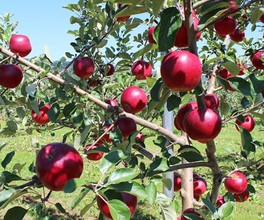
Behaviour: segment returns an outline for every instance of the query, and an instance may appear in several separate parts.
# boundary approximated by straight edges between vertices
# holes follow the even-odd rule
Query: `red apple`
[[[134,114],[139,112],[143,110],[146,106],[148,102],[147,94],[140,88],[136,86],[130,86],[124,90],[121,96],[121,105],[124,110],[126,112]]]
[[[148,40],[150,44],[156,44],[156,42],[154,38],[153,37],[154,32],[155,28],[155,26],[153,26],[149,28],[148,33]]]
[[[245,39],[245,32],[243,31],[241,31],[237,28],[234,32],[230,34],[230,37],[233,41],[237,42],[239,42],[243,41],[244,37]]]
[[[36,162],[36,172],[39,179],[42,184],[47,188],[53,191],[59,191],[63,190],[64,186],[68,180],[75,178],[79,178],[81,176],[83,169],[83,161],[81,156],[75,148],[71,146],[64,143],[59,143],[55,142],[47,145],[42,148],[37,155]]]
[[[161,65],[161,76],[163,81],[168,88],[175,91],[185,92],[194,89],[198,84],[200,80],[202,71],[202,65],[199,59],[196,55],[185,50],[179,50],[168,53],[163,59]]]
[[[222,126],[222,121],[220,117],[217,112],[211,109],[207,108],[204,108],[200,109],[196,109],[189,112],[185,115],[183,123],[184,129],[191,139],[196,140],[201,140],[206,141],[213,140],[220,133]]]
[[[181,184],[182,180],[181,182],[181,176],[177,175],[179,174],[174,173],[174,192],[176,192],[180,190],[181,188]]]
[[[264,23],[264,14],[263,12],[259,20],[263,23]]]
[[[107,65],[107,71],[106,69],[107,73],[106,71],[106,76],[110,76],[114,74],[115,70],[115,68],[113,64],[109,63]],[[104,73],[104,68],[102,72]]]
[[[94,73],[95,65],[93,59],[89,57],[80,57],[75,60],[73,66],[73,70],[76,75],[81,78],[88,78]]]
[[[218,75],[224,79],[228,80],[229,79],[235,76],[233,75],[225,68],[221,68],[217,73],[217,75]],[[230,81],[227,81],[228,85],[227,89],[230,91],[235,91],[231,86],[229,82]]]
[[[244,69],[245,71],[248,67],[249,66],[245,63],[237,63],[237,65],[239,69],[239,74],[237,75],[244,75],[245,74]]]
[[[214,24],[214,27],[218,35],[219,34],[221,36],[225,36],[230,34],[234,32],[236,27],[236,23],[237,25],[236,19],[233,18],[229,16],[227,17],[226,17],[218,21]]]
[[[248,190],[245,190],[245,191],[239,194],[234,194],[234,198],[236,202],[244,202],[249,198],[249,194],[250,194]]]
[[[217,95],[213,94],[206,94],[205,97],[205,103],[206,107],[214,110],[217,110],[219,106],[219,100]]]
[[[130,17],[131,16],[120,16],[122,17],[118,17],[115,19],[119,22],[123,22],[127,21]],[[119,9],[125,5],[122,4],[118,4],[118,9]]]
[[[32,49],[30,41],[28,37],[24,35],[20,34],[15,34],[17,35],[12,35],[11,39],[10,37],[9,47],[10,45],[10,50],[14,53],[18,54],[19,56],[24,57],[28,55],[31,51]]]
[[[233,172],[232,174],[225,178],[224,183],[225,187],[230,193],[239,194],[243,192],[247,189],[247,179],[245,175],[243,173],[236,171],[237,172]]]
[[[193,181],[193,185],[194,195],[198,196],[204,194],[204,192],[205,192],[207,188],[207,184],[205,180],[206,179],[204,179],[200,177],[201,178],[198,178]]]
[[[218,195],[216,202],[217,207],[221,207],[225,202],[224,197],[220,195]]]
[[[0,85],[6,88],[16,88],[21,82],[23,78],[23,74],[22,69],[18,66],[14,64],[0,64]]]
[[[129,135],[137,130],[137,127],[135,121],[133,119],[126,117],[121,117],[123,118],[118,118],[118,119],[115,123],[115,127],[118,127],[120,130],[124,139],[125,140]]]
[[[85,148],[85,152],[87,155],[87,159],[95,161],[99,160],[103,157],[104,153],[99,151],[97,152],[92,152],[92,153],[88,151],[96,150],[97,147],[102,145],[102,143],[100,141],[94,145],[93,144],[89,145],[88,144]]]
[[[264,69],[264,60],[263,62],[264,56],[264,51],[259,51],[255,53],[253,53],[250,57],[250,59],[254,67],[258,69]]]
[[[187,103],[181,106],[178,111],[174,119],[174,124],[176,128],[176,129],[184,131],[183,123],[184,117],[189,111],[193,110],[198,108],[198,106],[196,102],[191,102]]]
[[[115,98],[110,98],[106,100],[105,101],[105,102],[113,107],[118,107],[119,104],[118,103]]]
[[[134,62],[131,69],[132,73],[132,74],[136,76],[136,79],[141,80],[143,80],[150,76],[151,76],[152,72],[152,67],[148,62],[141,60],[137,60],[139,61]]]
[[[251,115],[248,115],[244,116],[244,121],[240,121],[239,119],[236,119],[236,122],[235,122],[237,130],[239,131],[239,127],[241,127],[248,131],[249,132],[250,132],[254,129],[255,125],[255,123],[254,119]]]
[[[144,142],[145,135],[141,132],[139,132],[135,137],[135,139],[141,142]]]
[[[182,25],[181,26],[176,34],[174,44],[177,47],[186,47],[188,46],[188,42],[187,29],[184,21],[182,21]],[[199,20],[196,16],[193,16],[194,30],[198,33],[196,33],[196,41],[198,41],[201,35],[201,32],[197,32],[198,30],[198,26]]]
[[[137,204],[138,200],[137,197],[131,194],[125,192],[121,192],[121,194],[123,201],[128,207],[130,211],[130,219],[133,216],[137,208]],[[99,209],[101,213],[109,219],[112,219],[111,212],[110,214],[110,209],[106,201],[108,200],[106,198],[102,199],[100,196],[96,196],[97,200],[97,204]]]
[[[39,109],[39,116],[33,109],[31,113],[32,118],[37,124],[44,125],[50,122],[50,120],[48,116],[48,112],[51,108],[52,107],[48,104],[47,104],[43,106]]]

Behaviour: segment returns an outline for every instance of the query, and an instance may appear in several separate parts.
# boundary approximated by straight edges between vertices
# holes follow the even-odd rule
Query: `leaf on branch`
[[[127,182],[131,180],[137,176],[138,176],[138,171],[137,173],[134,169],[130,168],[121,168],[116,170],[112,173],[111,174],[108,179],[108,183],[116,184],[119,183],[123,182]]]
[[[130,211],[128,207],[123,201],[115,199],[111,200],[109,200],[108,204],[112,218],[114,219],[112,220],[125,220],[130,219]]]
[[[27,212],[28,210],[23,208],[19,206],[15,206],[15,207],[10,208],[6,213],[4,217],[4,220],[22,220]]]
[[[178,156],[183,158],[187,160],[188,162],[192,162],[204,160],[204,159],[199,150],[192,146],[186,145],[185,146],[181,146],[178,151],[179,155]]]
[[[157,196],[157,189],[156,185],[152,182],[150,182],[149,185],[146,186],[147,199],[149,203],[150,205],[151,203],[151,205],[155,203]]]
[[[91,190],[88,188],[83,188],[76,198],[75,198],[71,204],[71,209],[74,209],[83,199]]]

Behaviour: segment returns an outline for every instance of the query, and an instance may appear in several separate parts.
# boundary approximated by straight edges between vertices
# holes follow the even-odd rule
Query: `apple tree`
[[[260,1],[254,0],[237,1],[219,0],[215,1],[129,0],[90,1],[80,0],[75,4],[70,4],[64,7],[74,13],[69,22],[79,27],[67,32],[75,36],[75,42],[71,43],[76,53],[65,52],[67,58],[62,58],[58,61],[51,61],[46,55],[25,59],[31,50],[30,39],[26,36],[15,32],[16,25],[11,22],[9,14],[2,16],[0,27],[1,35],[0,94],[1,111],[8,119],[6,125],[0,132],[4,135],[15,135],[18,130],[31,134],[34,130],[44,133],[67,127],[67,132],[54,143],[47,142],[37,149],[37,155],[31,166],[32,180],[19,184],[25,179],[17,173],[11,172],[5,169],[12,159],[14,152],[7,154],[2,160],[1,164],[4,169],[1,175],[0,208],[5,208],[22,195],[35,192],[34,188],[45,188],[50,192],[46,195],[39,193],[36,202],[45,203],[59,190],[69,194],[81,188],[80,193],[74,201],[74,208],[88,196],[93,198],[92,202],[84,206],[81,216],[88,212],[91,206],[97,205],[100,212],[99,219],[126,219],[133,218],[139,200],[152,204],[156,203],[161,207],[160,218],[169,219],[224,219],[232,213],[234,202],[244,202],[255,190],[248,182],[247,175],[259,176],[262,168],[263,158],[256,156],[263,146],[262,142],[251,135],[257,117],[263,120],[264,62],[264,38],[249,37],[245,36],[245,29],[257,33],[263,29],[263,8]],[[241,133],[240,161],[232,167],[220,167],[216,153],[219,147],[214,140],[228,123],[235,123],[234,132]],[[100,179],[96,180],[82,177],[86,159],[99,161]],[[6,212],[4,219],[22,219],[28,210],[20,206],[14,206]],[[207,167],[211,174],[211,180],[207,180],[192,172],[195,167]],[[153,153],[150,146],[144,143],[144,131],[149,133],[159,151]],[[172,191],[180,191],[181,204],[170,194],[166,194],[157,186],[162,185]],[[168,129],[162,122],[164,118],[174,125],[173,129]],[[227,192],[225,196],[219,196],[220,186],[224,186]],[[174,178],[163,178],[163,173],[173,172]],[[204,152],[198,151],[197,143],[204,144]],[[56,207],[63,211],[63,204],[56,203]],[[211,192],[204,196],[207,187]],[[165,117],[173,112],[173,118]],[[1,142],[0,149],[6,144]]]

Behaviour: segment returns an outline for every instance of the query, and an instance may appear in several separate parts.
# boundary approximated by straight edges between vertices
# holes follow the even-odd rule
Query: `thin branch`
[[[190,163],[178,164],[180,165],[169,166],[171,167],[167,170],[170,171],[174,171],[180,169],[188,168],[201,167],[212,167],[215,165],[211,162],[188,162]]]
[[[162,134],[167,137],[168,137],[168,139],[176,144],[183,145],[185,144],[185,138],[174,134],[175,133],[171,132],[164,128],[154,123],[148,121],[135,115],[126,112],[121,109],[118,109],[119,116],[127,117],[131,118],[138,124],[145,127]],[[80,88],[74,85],[72,85],[72,87],[73,91],[77,94],[81,96],[85,96],[91,101],[100,107],[108,111],[116,111],[116,108],[114,108],[110,105],[92,95]],[[35,71],[37,72],[41,72],[45,71],[44,69],[21,57],[16,55],[7,49],[1,46],[0,51],[5,54],[15,58],[21,63],[29,67]],[[49,72],[46,75],[47,78],[63,86],[72,84],[69,83],[65,80]]]

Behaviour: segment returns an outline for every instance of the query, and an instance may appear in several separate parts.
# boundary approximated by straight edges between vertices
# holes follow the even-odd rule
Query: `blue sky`
[[[66,51],[73,52],[73,50],[70,44],[74,40],[74,36],[66,33],[70,29],[76,29],[76,26],[70,24],[69,19],[74,14],[70,11],[62,7],[70,3],[75,3],[78,1],[68,0],[41,0],[43,1],[35,0],[0,0],[0,15],[3,15],[5,13],[9,13],[14,14],[12,21],[18,21],[19,23],[17,28],[17,32],[21,34],[27,35],[30,39],[32,46],[32,52],[26,57],[30,58],[30,57],[45,53],[45,46],[48,46],[52,60],[56,60],[62,57]]]

